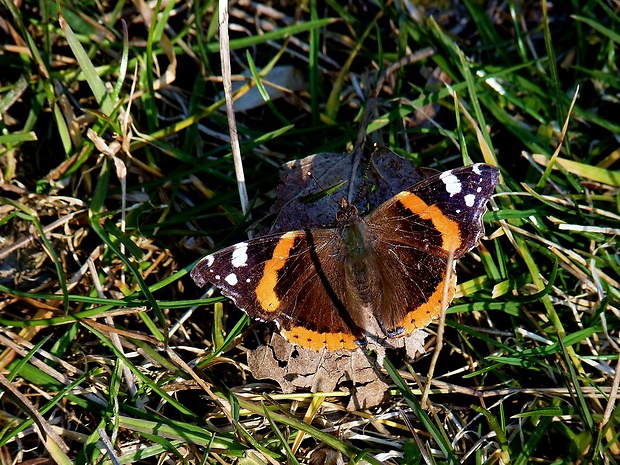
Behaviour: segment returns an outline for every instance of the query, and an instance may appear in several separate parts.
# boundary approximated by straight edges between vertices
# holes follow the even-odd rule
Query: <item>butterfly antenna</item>
[[[307,175],[309,177],[313,180],[319,189],[319,193],[310,195],[305,199],[309,202],[316,200],[325,196],[329,197],[333,201],[340,207],[340,202],[333,197],[332,193],[339,189],[344,183],[344,181],[340,181],[339,183],[334,186],[328,188],[322,185],[312,172],[308,172]]]

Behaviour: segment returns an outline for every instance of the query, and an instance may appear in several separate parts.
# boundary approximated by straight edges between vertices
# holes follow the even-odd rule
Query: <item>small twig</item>
[[[400,416],[414,438],[418,446],[419,453],[421,454],[423,459],[426,464],[431,464],[434,462],[430,458],[424,444],[417,433],[413,425],[403,409],[398,408],[398,412]]]
[[[102,428],[97,428],[97,432],[100,438],[100,442],[105,449],[107,453],[109,458],[113,465],[120,465],[121,463],[115,451],[111,441],[108,437],[105,430]]]
[[[45,447],[55,459],[61,458],[67,461],[62,463],[71,463],[66,455],[69,449],[63,440],[51,427],[35,406],[31,402],[29,399],[18,391],[16,386],[12,383],[0,373],[0,391],[4,391],[8,395],[25,411],[38,427],[36,430],[45,446]]]

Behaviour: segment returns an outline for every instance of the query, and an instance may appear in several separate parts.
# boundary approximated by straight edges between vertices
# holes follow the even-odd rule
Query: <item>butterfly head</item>
[[[340,224],[344,224],[349,223],[354,219],[359,217],[359,214],[357,208],[349,203],[347,199],[343,198],[340,202],[339,210],[336,215],[336,221]]]

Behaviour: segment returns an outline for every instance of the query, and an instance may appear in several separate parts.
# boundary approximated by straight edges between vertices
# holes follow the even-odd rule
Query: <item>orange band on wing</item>
[[[445,216],[441,210],[435,205],[428,205],[419,197],[412,193],[405,191],[398,194],[395,198],[406,208],[416,215],[425,220],[431,220],[435,228],[441,233],[443,241],[442,247],[448,254],[450,250],[454,251],[458,250],[461,245],[460,232],[457,222]]]
[[[433,293],[429,298],[428,301],[407,314],[403,320],[398,326],[404,328],[404,334],[411,334],[417,329],[423,328],[430,324],[432,320],[437,318],[441,315],[444,287],[446,282],[444,278],[438,285]],[[454,297],[456,284],[456,273],[452,271],[446,302],[443,303],[447,307]]]
[[[298,237],[298,233],[292,232],[288,232],[282,235],[269,260],[265,262],[262,278],[258,284],[255,291],[256,296],[263,311],[268,312],[274,312],[278,310],[281,304],[275,290],[277,283],[279,271],[285,266],[295,242],[295,238]]]
[[[309,330],[300,326],[287,329],[282,328],[281,332],[290,343],[306,348],[318,351],[324,348],[330,351],[334,351],[338,349],[353,350],[361,347],[356,343],[357,339],[354,335],[340,332],[336,333],[322,333],[315,331]]]

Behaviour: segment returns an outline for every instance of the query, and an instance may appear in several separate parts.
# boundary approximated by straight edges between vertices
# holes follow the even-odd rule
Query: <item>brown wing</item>
[[[375,249],[382,258],[379,264],[383,282],[382,303],[375,308],[374,313],[376,319],[384,333],[389,337],[397,337],[411,334],[414,330],[425,327],[434,319],[440,315],[446,282],[447,268],[447,260],[443,258],[400,244],[390,244],[386,242],[381,242],[376,245]],[[444,305],[448,305],[454,296],[456,280],[456,275],[453,267],[450,282]]]
[[[423,327],[440,314],[447,270],[447,257],[452,250],[455,261],[476,245],[483,231],[482,216],[498,181],[499,171],[493,165],[477,164],[442,173],[426,179],[381,205],[364,219],[376,238],[375,253],[380,259],[381,275],[387,277],[383,282],[383,302],[375,310],[375,316],[386,334],[392,337],[410,333],[416,328]],[[449,287],[447,305],[453,297],[456,278],[452,272],[453,279]]]
[[[318,350],[325,347],[332,351],[341,348],[352,350],[358,347],[363,337],[363,333],[350,318],[343,303],[342,260],[338,258],[342,251],[340,236],[336,230],[293,231],[282,235],[271,235],[240,243],[217,252],[202,259],[190,273],[200,287],[210,281],[251,317],[266,321],[275,321],[289,341],[304,347]]]

